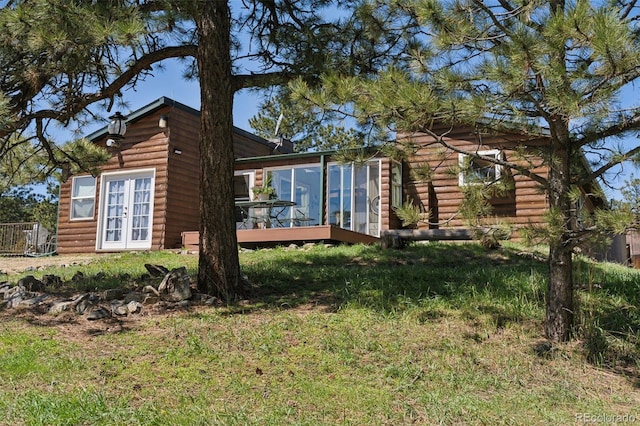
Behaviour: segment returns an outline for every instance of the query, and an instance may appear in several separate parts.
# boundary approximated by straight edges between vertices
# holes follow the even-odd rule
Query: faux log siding
[[[167,137],[158,127],[158,116],[164,112],[160,112],[141,119],[129,127],[125,138],[118,149],[110,149],[112,156],[105,165],[101,166],[101,172],[132,171],[139,169],[155,169],[154,207],[151,250],[162,249],[165,224],[167,161]],[[98,220],[101,180],[101,175],[96,178],[96,192],[94,218],[89,221],[70,221],[71,178],[61,185],[59,222],[58,231],[58,254],[95,252]],[[105,147],[106,138],[97,143]]]
[[[234,134],[234,158],[241,158],[265,156],[274,154],[273,151],[273,147],[257,142],[255,140],[238,133]]]
[[[169,144],[168,163],[166,223],[164,241],[164,248],[176,248],[181,246],[182,242],[181,232],[199,230],[199,136],[200,122],[199,117],[182,110],[176,109],[171,112],[169,117],[171,129]],[[179,150],[181,154],[174,152],[175,148]]]
[[[442,146],[426,135],[412,135],[413,141],[421,146],[416,155],[408,161],[407,167],[411,169],[427,162],[434,171],[432,183],[437,206],[429,206],[429,189],[427,184],[409,181],[405,186],[405,194],[416,197],[425,209],[437,207],[437,220],[441,223],[441,227],[466,227],[464,219],[459,216],[459,210],[462,200],[462,193],[459,188],[458,175],[450,172],[458,166],[458,152],[444,151]],[[517,226],[529,224],[540,224],[544,222],[543,216],[548,208],[546,196],[539,188],[539,184],[526,177],[517,175],[513,177],[515,190],[507,197],[493,199],[495,221],[505,222]],[[540,159],[532,154],[525,159],[520,160],[513,149],[517,144],[519,136],[506,134],[494,135],[481,135],[482,144],[479,145],[475,130],[471,128],[457,128],[448,136],[447,143],[465,150],[480,150],[501,149],[508,161],[515,161],[524,165],[528,162],[540,165]],[[533,170],[546,177],[546,169],[538,166]],[[421,228],[427,228],[426,224],[421,224]]]

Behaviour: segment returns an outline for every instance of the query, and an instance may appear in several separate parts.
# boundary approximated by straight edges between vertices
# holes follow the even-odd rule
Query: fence
[[[35,222],[27,222],[23,223],[8,223],[0,224],[0,256],[41,256],[55,253],[56,245],[55,235],[50,234],[48,230],[39,223]]]

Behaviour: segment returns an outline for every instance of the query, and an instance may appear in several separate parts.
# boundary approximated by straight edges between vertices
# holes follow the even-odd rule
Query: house
[[[383,233],[403,228],[395,211],[408,200],[429,214],[417,227],[429,231],[466,228],[468,224],[459,213],[463,198],[462,188],[506,176],[513,182],[512,190],[490,199],[493,209],[487,224],[506,223],[516,230],[527,225],[542,225],[549,205],[546,195],[535,181],[487,162],[467,157],[455,150],[469,150],[524,165],[545,176],[547,172],[536,146],[543,150],[547,143],[545,136],[527,140],[528,151],[521,150],[522,134],[518,132],[482,133],[478,128],[461,126],[447,132],[447,143],[454,148],[446,150],[427,134],[399,135],[399,142],[413,144],[412,155],[400,161],[369,151],[365,160],[345,164],[335,152],[293,153],[290,145],[283,147],[236,128],[233,141],[236,158],[234,187],[237,209],[237,238],[240,245],[286,244],[291,242],[322,241],[375,243]],[[198,144],[199,112],[165,97],[160,99],[129,115],[126,138],[108,149],[113,154],[98,176],[83,175],[73,176],[61,185],[58,233],[58,253],[159,249],[197,246],[199,225],[198,196]],[[257,204],[252,189],[265,184],[274,187],[279,204]],[[589,212],[601,201],[586,187],[577,209]],[[96,143],[107,147],[107,130],[103,129],[88,137]],[[430,170],[429,180],[419,177],[419,170]]]
[[[165,97],[163,97],[128,115],[126,136],[119,141],[109,138],[106,127],[86,137],[111,152],[111,158],[101,167],[99,176],[84,174],[73,176],[61,183],[58,224],[58,253],[72,253],[132,250],[154,250],[181,247],[183,231],[199,229],[199,181],[198,138],[200,126],[199,111]],[[238,128],[234,128],[234,149],[237,156],[260,156],[272,154],[277,145]]]

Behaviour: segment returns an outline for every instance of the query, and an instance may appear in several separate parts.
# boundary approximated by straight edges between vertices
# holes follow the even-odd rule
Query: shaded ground
[[[95,254],[75,254],[73,255],[63,255],[36,257],[12,256],[0,257],[0,273],[9,274],[19,273],[28,270],[32,270],[35,268],[39,268],[51,266],[74,265],[90,263],[95,257]]]

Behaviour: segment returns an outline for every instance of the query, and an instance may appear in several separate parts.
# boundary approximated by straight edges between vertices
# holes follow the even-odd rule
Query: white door
[[[151,247],[154,175],[153,171],[128,174],[103,175],[102,181],[101,212],[101,233],[100,237],[101,249],[114,250],[137,249],[147,249]]]

